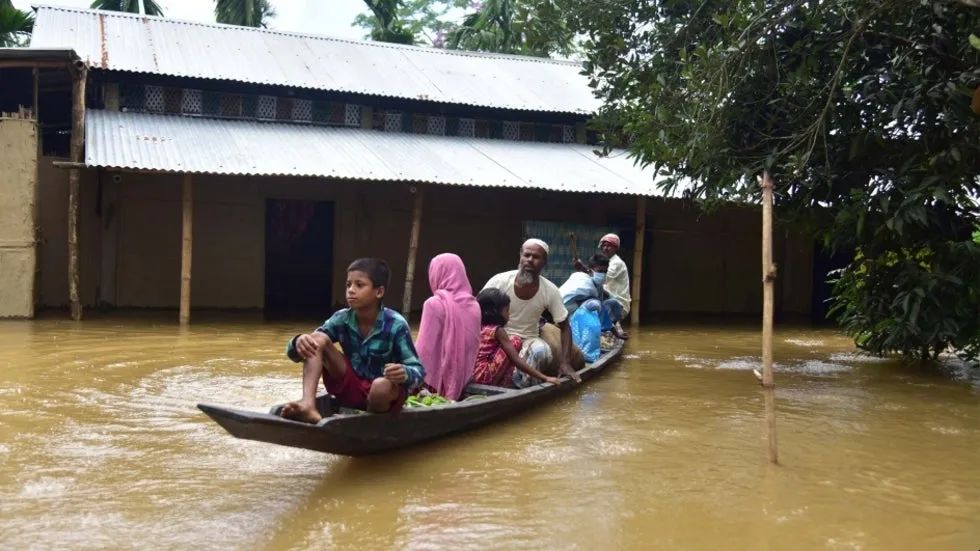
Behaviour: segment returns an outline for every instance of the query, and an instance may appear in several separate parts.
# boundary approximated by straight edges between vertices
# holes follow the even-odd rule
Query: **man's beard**
[[[519,268],[518,272],[514,280],[521,285],[531,285],[535,283],[538,275],[534,273],[523,268]]]

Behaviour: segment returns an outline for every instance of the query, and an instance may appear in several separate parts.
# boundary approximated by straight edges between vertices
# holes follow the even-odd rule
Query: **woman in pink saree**
[[[418,354],[426,373],[425,383],[446,398],[457,400],[472,377],[479,341],[481,311],[472,291],[462,260],[456,254],[444,253],[434,257],[429,265],[428,277],[433,296],[425,301],[416,346]]]

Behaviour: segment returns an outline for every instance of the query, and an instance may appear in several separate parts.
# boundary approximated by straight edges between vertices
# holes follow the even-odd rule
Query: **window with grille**
[[[311,122],[312,118],[312,101],[307,99],[295,99],[293,102],[291,120],[298,122]]]
[[[359,127],[361,123],[361,106],[354,104],[345,104],[345,110],[344,125],[351,127]]]
[[[144,90],[145,92],[144,109],[151,112],[163,112],[164,106],[163,88],[160,86],[145,86]]]
[[[202,111],[202,95],[201,90],[195,89],[185,89],[182,98],[182,113],[190,115],[200,115]]]
[[[400,132],[402,128],[402,114],[398,112],[389,112],[385,114],[384,130],[390,132]]]
[[[274,96],[259,96],[258,102],[257,115],[259,119],[271,120],[276,118],[277,104],[277,98]]]
[[[460,118],[458,126],[458,135],[462,137],[475,137],[475,119],[468,119]]]
[[[446,118],[443,116],[430,116],[428,119],[428,124],[427,133],[433,135],[445,135],[446,131]]]

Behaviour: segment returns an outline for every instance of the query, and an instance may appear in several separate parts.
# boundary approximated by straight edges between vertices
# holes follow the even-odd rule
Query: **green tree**
[[[460,25],[449,32],[446,41],[446,48],[548,57],[555,54],[567,56],[575,51],[575,33],[569,25],[565,12],[557,0],[486,0],[474,6],[476,10],[466,16]]]
[[[399,12],[403,7],[403,0],[364,0],[367,6],[371,11],[373,16],[372,23],[371,38],[376,41],[405,44],[414,44],[414,33],[405,27],[399,17]]]
[[[445,19],[448,12],[454,8],[463,8],[470,4],[470,0],[403,0],[397,3],[395,17],[404,29],[412,34],[414,43],[425,43],[442,48],[445,34],[453,27],[453,23]],[[357,15],[352,25],[364,28],[372,33],[381,27],[380,21],[373,11]]]
[[[162,10],[155,0],[96,0],[91,4],[91,8],[112,11],[135,13],[140,13],[140,5],[142,2],[145,15],[156,16],[162,16],[164,15]]]
[[[251,27],[267,27],[269,19],[275,17],[275,11],[267,0],[216,0],[215,15],[217,23]]]
[[[31,13],[19,10],[13,6],[11,0],[0,0],[0,47],[15,47],[25,45],[29,38],[33,27],[33,16]]]
[[[855,261],[841,274],[834,289],[838,320],[859,345],[875,353],[899,352],[918,357],[931,356],[950,345],[975,359],[980,345],[980,247],[970,237],[980,214],[980,120],[970,101],[980,93],[980,53],[967,38],[980,27],[980,10],[963,3],[935,0],[706,0],[695,2],[676,0],[583,0],[573,3],[572,26],[586,35],[586,72],[604,105],[594,123],[609,145],[626,145],[641,164],[653,164],[693,182],[692,196],[706,201],[758,199],[755,176],[768,169],[777,181],[777,204],[782,215],[814,223],[825,245],[859,251]]]

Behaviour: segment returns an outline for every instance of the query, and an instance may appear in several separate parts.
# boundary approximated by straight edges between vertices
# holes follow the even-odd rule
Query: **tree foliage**
[[[692,180],[691,195],[707,201],[757,198],[755,176],[768,169],[777,181],[777,204],[783,214],[822,222],[820,235],[827,246],[859,251],[834,288],[838,319],[860,345],[878,354],[895,351],[921,356],[950,345],[976,356],[980,310],[980,249],[970,236],[980,212],[980,51],[971,45],[970,34],[980,28],[980,10],[963,3],[934,0],[705,0],[697,2],[674,0],[584,0],[575,3],[573,25],[586,35],[586,70],[598,96],[605,101],[596,123],[609,145],[627,145],[639,161]]]
[[[164,16],[163,10],[155,0],[96,0],[91,4],[91,8],[112,11],[135,13],[140,13],[140,5],[142,2],[145,15],[156,16]]]
[[[451,9],[467,7],[471,0],[402,0],[396,3],[395,16],[404,30],[412,34],[413,42],[417,44],[428,44],[442,48],[445,34],[455,25],[445,18]],[[383,25],[373,10],[371,12],[359,14],[351,25],[368,29],[372,37],[374,32]]]
[[[464,0],[364,0],[372,12],[359,15],[352,24],[371,29],[371,39],[391,42],[422,43],[453,49],[527,55],[546,57],[557,54],[567,56],[576,51],[575,34],[571,29],[563,10],[565,0],[486,0],[482,1]],[[460,22],[452,21],[451,14],[469,9]]]
[[[399,11],[403,6],[402,0],[363,0],[372,13],[371,22],[371,38],[376,41],[405,44],[413,44],[415,40],[414,33],[406,28],[399,17]]]
[[[34,18],[32,14],[18,9],[13,6],[11,0],[0,0],[0,47],[11,47],[24,46],[28,40],[33,27]]]
[[[267,0],[217,0],[215,6],[215,17],[217,22],[227,24],[251,27],[267,27],[269,19],[275,16],[275,11]]]
[[[465,16],[461,24],[447,33],[446,48],[548,57],[555,54],[567,56],[575,51],[575,36],[558,2],[554,0],[485,0],[471,13]]]

